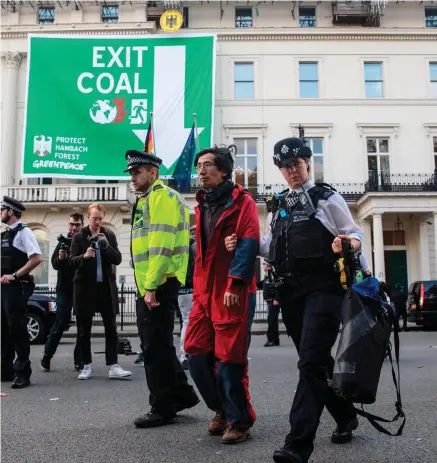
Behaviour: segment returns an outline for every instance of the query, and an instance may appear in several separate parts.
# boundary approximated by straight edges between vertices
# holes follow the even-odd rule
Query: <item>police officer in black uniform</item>
[[[333,443],[344,443],[352,440],[352,431],[359,426],[353,404],[338,397],[328,385],[328,380],[332,374],[334,361],[330,353],[338,335],[344,294],[339,275],[333,268],[341,250],[341,239],[348,239],[357,252],[360,247],[363,232],[354,222],[344,199],[326,184],[316,185],[310,181],[310,160],[312,153],[301,138],[288,138],[278,142],[274,148],[274,162],[279,168],[290,188],[275,197],[275,204],[271,213],[270,236],[261,238],[260,251],[272,266],[284,323],[299,353],[299,380],[290,414],[290,431],[286,438],[284,447],[274,452],[274,462],[307,463],[314,447],[313,443],[324,405],[338,423],[331,439]]]
[[[34,287],[33,277],[29,275],[42,261],[41,251],[34,234],[31,230],[21,223],[21,216],[25,208],[22,203],[5,195],[1,204],[1,222],[7,225],[7,229],[1,235],[1,367],[2,381],[12,381],[12,388],[23,388],[30,385],[31,367],[29,358],[30,352],[30,343],[27,325],[27,302],[33,291]]]

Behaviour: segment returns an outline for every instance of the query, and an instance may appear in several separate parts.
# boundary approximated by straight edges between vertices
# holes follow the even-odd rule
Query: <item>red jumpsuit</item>
[[[255,420],[255,414],[250,404],[247,373],[247,355],[249,340],[249,322],[248,318],[249,298],[253,299],[255,263],[258,254],[260,234],[257,208],[254,199],[237,184],[233,190],[232,195],[216,225],[204,254],[202,242],[202,207],[204,203],[201,191],[197,198],[199,205],[196,209],[196,261],[194,277],[193,305],[185,338],[185,350],[190,356],[190,371],[199,391],[210,409],[223,412],[228,422],[234,424],[251,425]],[[238,293],[240,305],[232,310],[224,306],[224,292]],[[234,233],[238,238],[237,247],[234,253],[227,252],[224,242],[224,238]]]

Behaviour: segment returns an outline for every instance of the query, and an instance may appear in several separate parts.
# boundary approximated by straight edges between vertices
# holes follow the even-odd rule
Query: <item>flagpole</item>
[[[151,131],[152,131],[153,143],[154,155],[157,156],[156,149],[156,141],[154,129],[153,112],[151,112],[150,113]]]
[[[195,140],[196,152],[199,152],[200,150],[200,148],[198,136],[197,121],[197,117],[196,113],[193,113],[193,119],[195,135]]]

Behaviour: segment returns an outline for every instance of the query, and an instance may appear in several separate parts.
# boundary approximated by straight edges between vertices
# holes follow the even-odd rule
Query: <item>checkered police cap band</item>
[[[17,212],[23,212],[23,209],[20,208],[15,205],[12,204],[2,199],[1,206],[2,209],[7,208],[11,209]]]
[[[129,157],[128,161],[128,165],[130,166],[135,165],[152,165],[158,167],[160,167],[159,163],[149,159],[145,159],[141,157]]]

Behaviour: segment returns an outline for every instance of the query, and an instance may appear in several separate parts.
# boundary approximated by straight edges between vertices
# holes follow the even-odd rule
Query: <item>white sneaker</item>
[[[133,374],[129,371],[125,370],[117,364],[111,365],[111,366],[109,370],[109,378],[112,379],[117,379],[131,376]]]
[[[81,380],[85,380],[89,379],[92,375],[92,371],[90,366],[89,365],[85,365],[82,371],[78,376],[78,379]]]

